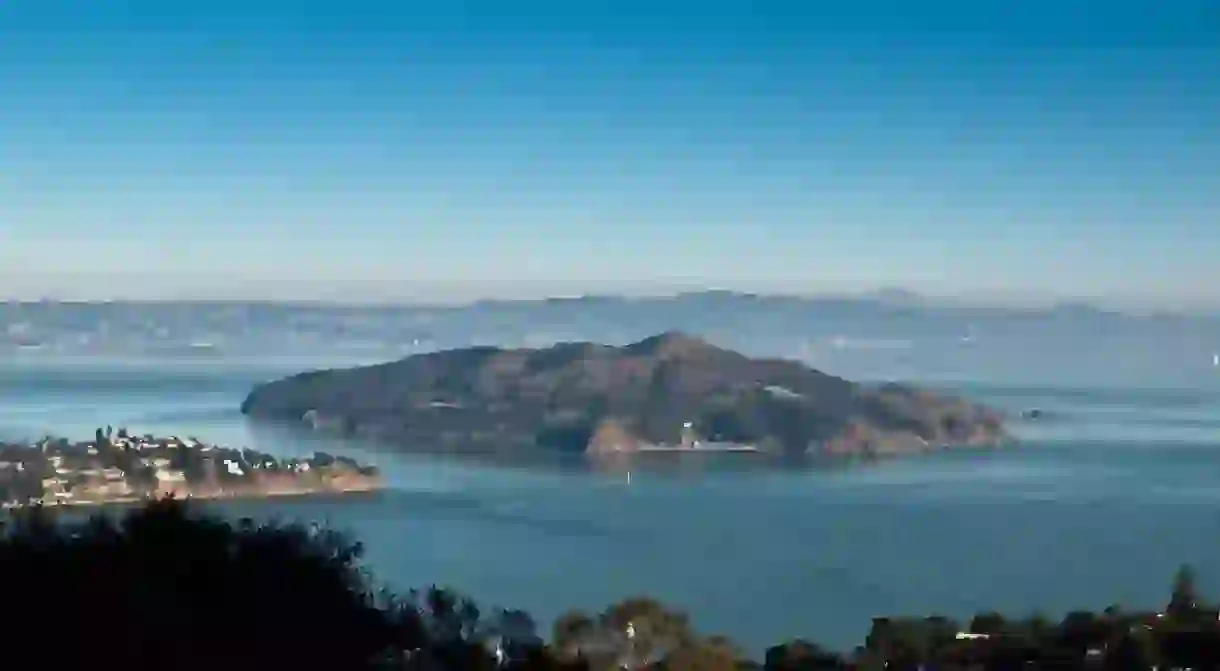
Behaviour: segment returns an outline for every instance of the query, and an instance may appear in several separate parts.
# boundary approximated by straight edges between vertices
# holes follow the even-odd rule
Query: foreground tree
[[[684,671],[724,671],[739,668],[745,656],[725,638],[717,636],[704,637],[694,631],[687,616],[647,597],[635,597],[614,604],[594,617],[575,611],[562,616],[555,622],[552,648],[559,659],[587,666],[594,671],[614,669],[670,669]]]
[[[1170,601],[1167,605],[1165,611],[1166,615],[1179,620],[1192,619],[1200,609],[1199,599],[1194,571],[1190,566],[1183,565],[1177,571],[1174,577]]]
[[[838,671],[848,668],[846,660],[840,655],[825,649],[814,643],[798,639],[787,643],[769,648],[766,653],[764,668],[768,671]]]
[[[757,668],[727,638],[698,635],[687,616],[646,597],[625,600],[596,615],[572,613],[555,622],[551,648],[543,644],[532,618],[521,610],[483,613],[473,602],[438,587],[397,597],[373,590],[359,564],[361,546],[344,535],[314,525],[235,523],[201,515],[181,501],[165,500],[126,513],[70,521],[37,508],[17,514],[0,531],[0,573],[7,581],[0,598],[6,617],[0,636],[7,660],[39,660],[55,668],[84,668],[103,665],[126,669],[170,671],[314,668],[341,671],[363,669],[414,671],[494,670],[591,671],[627,670],[728,671]],[[1193,575],[1186,569],[1178,573],[1166,613],[1127,612],[1114,606],[1101,613],[1074,611],[1055,624],[1039,616],[1013,621],[995,613],[980,613],[965,629],[945,617],[875,619],[864,646],[847,658],[800,639],[767,650],[764,671],[866,670],[1107,669],[1130,671],[1155,668],[1220,669],[1220,621],[1195,591]],[[47,648],[50,636],[64,644]]]
[[[7,659],[46,659],[48,635],[67,643],[52,649],[53,665],[60,668],[85,668],[101,664],[127,669],[229,669],[308,668],[355,669],[369,665],[384,648],[395,643],[397,634],[355,565],[362,548],[339,534],[301,525],[235,525],[195,515],[181,502],[165,501],[132,511],[122,518],[99,516],[77,523],[54,519],[37,508],[10,522],[0,539],[0,573],[8,583],[0,598],[6,612],[4,638]]]

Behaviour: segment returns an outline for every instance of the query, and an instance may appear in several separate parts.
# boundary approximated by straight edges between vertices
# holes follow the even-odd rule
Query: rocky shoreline
[[[384,490],[384,486],[380,484],[365,486],[352,486],[340,488],[305,488],[293,491],[279,490],[255,490],[235,491],[231,490],[188,494],[174,497],[182,500],[211,501],[232,501],[274,499],[299,499],[317,497],[373,494]],[[144,496],[113,497],[104,499],[80,500],[47,503],[42,505],[51,507],[88,508],[117,505],[142,504],[157,500],[162,497],[152,495]],[[7,502],[0,504],[0,509],[10,510],[28,508],[30,504]]]

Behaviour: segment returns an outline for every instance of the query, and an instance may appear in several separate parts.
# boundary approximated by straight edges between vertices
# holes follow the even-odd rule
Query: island
[[[255,386],[240,408],[250,418],[303,424],[315,429],[365,437],[411,449],[482,452],[545,449],[582,452],[593,455],[659,451],[755,451],[775,454],[881,456],[967,445],[992,446],[1007,440],[1002,412],[962,399],[902,384],[863,385],[818,371],[792,360],[751,358],[681,332],[667,332],[621,347],[582,342],[564,343],[541,349],[476,347],[433,352],[378,365],[307,372]]]
[[[7,508],[35,505],[91,505],[128,502],[167,497],[212,499],[234,497],[253,498],[328,493],[368,492],[382,488],[379,471],[349,458],[317,452],[310,458],[281,459],[249,449],[235,449],[208,444],[193,438],[139,436],[109,427],[97,429],[94,440],[73,442],[63,438],[48,437],[31,443],[0,443],[0,503]]]

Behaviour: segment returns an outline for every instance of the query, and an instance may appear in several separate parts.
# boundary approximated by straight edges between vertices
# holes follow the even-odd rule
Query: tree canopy
[[[751,661],[726,637],[698,634],[688,616],[645,596],[627,599],[593,615],[574,611],[557,619],[547,645],[527,612],[512,610],[484,613],[474,602],[448,590],[434,588],[398,595],[377,588],[360,563],[362,545],[346,535],[317,525],[232,522],[204,514],[183,502],[170,499],[73,522],[38,507],[18,512],[0,529],[0,571],[9,580],[0,600],[6,611],[3,633],[6,660],[36,660],[60,669],[104,665],[130,670],[231,670],[284,668],[456,670],[461,669],[671,669],[677,671],[884,669],[1085,669],[1220,668],[1220,624],[1215,610],[1197,590],[1193,571],[1185,566],[1172,581],[1170,599],[1162,612],[1128,612],[1115,605],[1100,613],[1072,611],[1055,624],[1043,617],[1011,618],[987,611],[962,624],[941,616],[876,618],[862,646],[845,655],[806,639],[771,646],[761,663]]]

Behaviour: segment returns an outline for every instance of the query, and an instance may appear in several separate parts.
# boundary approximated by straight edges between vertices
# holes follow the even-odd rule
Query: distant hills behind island
[[[1210,380],[1213,354],[1220,350],[1220,316],[1175,314],[1131,314],[1079,304],[1029,308],[957,305],[897,290],[852,297],[801,297],[710,291],[659,297],[590,296],[526,301],[482,301],[456,306],[363,306],[254,302],[130,302],[84,303],[52,302],[0,303],[0,355],[27,360],[54,357],[128,357],[198,362],[290,359],[289,368],[313,362],[371,363],[438,349],[484,345],[533,348],[576,339],[622,345],[667,330],[680,330],[747,354],[797,358],[832,373],[857,378],[964,378],[1024,375],[1031,366],[1070,378],[1147,379],[1150,375],[1167,376],[1166,385]]]

